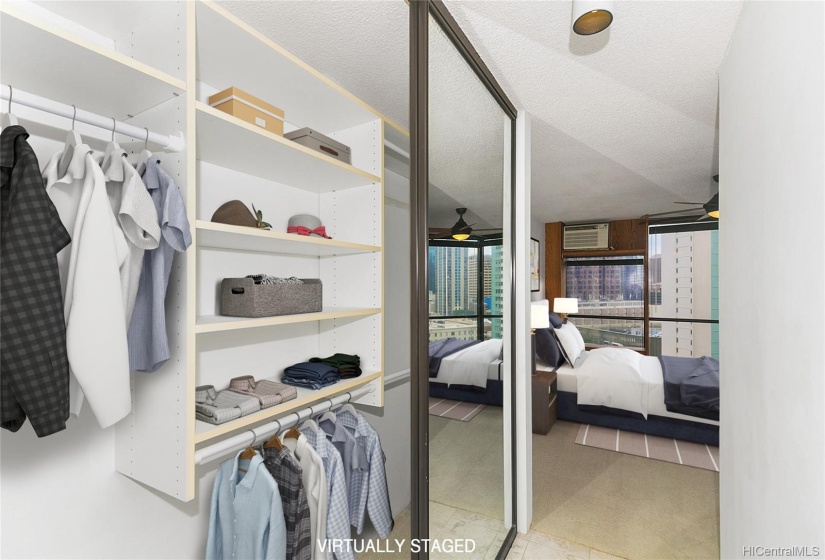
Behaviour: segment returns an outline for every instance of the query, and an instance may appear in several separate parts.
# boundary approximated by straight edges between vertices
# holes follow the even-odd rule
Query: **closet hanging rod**
[[[386,139],[384,141],[384,145],[392,151],[404,157],[409,160],[410,158],[410,153],[402,148],[396,144]]]
[[[72,105],[68,105],[48,99],[2,84],[0,88],[0,99],[7,101],[11,100],[11,113],[15,104],[22,105],[70,119],[111,131],[113,123],[112,117],[102,116],[79,108],[75,109]],[[135,139],[147,141],[152,144],[162,146],[164,151],[171,152],[181,152],[184,148],[185,142],[181,132],[176,135],[161,134],[130,124],[115,120],[115,132]],[[4,106],[4,111],[8,108]]]
[[[270,436],[295,425],[312,416],[330,409],[340,404],[344,404],[374,391],[369,385],[337,396],[303,409],[289,413],[282,419],[275,420],[231,437],[196,451],[195,456],[195,465],[201,465],[217,458],[253,445],[257,443],[261,443]]]

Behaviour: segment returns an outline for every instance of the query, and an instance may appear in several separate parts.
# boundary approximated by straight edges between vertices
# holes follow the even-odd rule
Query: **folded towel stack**
[[[360,368],[360,359],[358,355],[352,355],[341,353],[337,353],[326,358],[311,358],[310,362],[328,365],[336,369],[339,376],[344,379],[357,377],[361,375],[362,371]]]
[[[340,381],[340,377],[337,372],[336,368],[325,364],[308,362],[302,362],[289,367],[284,370],[284,374],[281,381],[285,384],[317,390],[327,386],[332,385]]]

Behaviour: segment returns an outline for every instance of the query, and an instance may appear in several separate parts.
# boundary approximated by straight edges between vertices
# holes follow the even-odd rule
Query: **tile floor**
[[[474,539],[476,548],[473,553],[455,553],[433,552],[429,557],[433,560],[455,559],[476,560],[493,560],[508,532],[501,521],[431,501],[430,506],[430,538],[445,539]],[[519,534],[516,538],[507,557],[508,560],[618,560],[620,558],[587,547],[579,544],[531,531],[527,535]]]

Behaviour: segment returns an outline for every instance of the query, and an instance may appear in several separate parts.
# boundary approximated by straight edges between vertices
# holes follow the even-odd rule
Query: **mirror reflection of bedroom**
[[[504,232],[505,150],[509,142],[510,121],[432,17],[430,21],[429,150],[428,232],[429,236],[429,344],[430,366],[429,401],[429,448],[430,538],[473,538],[478,552],[497,551],[507,532],[504,525],[504,430],[502,346],[510,326],[504,318],[506,245]],[[464,534],[468,527],[480,528],[472,534]]]

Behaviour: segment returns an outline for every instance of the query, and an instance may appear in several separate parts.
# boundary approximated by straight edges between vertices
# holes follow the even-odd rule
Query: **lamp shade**
[[[600,32],[608,28],[613,20],[613,16],[614,4],[613,0],[573,0],[572,26],[575,33],[579,35],[592,35]]]
[[[531,302],[531,329],[542,329],[550,327],[549,316],[549,300],[539,300]]]
[[[554,298],[554,305],[553,309],[555,313],[573,314],[578,313],[578,302],[577,298]]]

